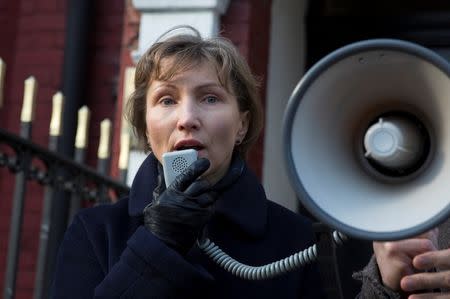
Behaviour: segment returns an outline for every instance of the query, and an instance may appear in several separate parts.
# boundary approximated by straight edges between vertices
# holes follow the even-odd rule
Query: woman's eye
[[[164,98],[160,101],[162,105],[166,106],[173,105],[175,103],[174,99],[170,98]]]
[[[208,96],[205,98],[205,102],[207,102],[209,104],[213,104],[219,101],[219,99],[215,96]]]

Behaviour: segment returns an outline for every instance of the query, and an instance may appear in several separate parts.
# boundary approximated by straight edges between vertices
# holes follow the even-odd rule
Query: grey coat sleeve
[[[356,299],[400,299],[402,294],[384,286],[381,281],[381,278],[375,256],[372,256],[371,260],[365,268],[361,271],[357,272],[353,274],[353,278],[361,281],[362,283],[361,292],[357,295]]]

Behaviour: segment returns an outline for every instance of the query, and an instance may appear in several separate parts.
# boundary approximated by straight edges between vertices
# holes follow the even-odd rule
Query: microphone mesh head
[[[189,165],[187,160],[183,157],[176,157],[172,162],[172,168],[175,172],[180,173],[182,173]]]

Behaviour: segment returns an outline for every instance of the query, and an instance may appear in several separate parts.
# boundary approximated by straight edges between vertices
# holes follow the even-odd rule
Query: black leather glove
[[[202,158],[197,160],[173,181],[171,185],[164,190],[164,180],[160,178],[158,186],[155,189],[153,201],[143,209],[144,223],[146,228],[167,245],[184,255],[189,251],[195,242],[212,215],[213,209],[213,205],[217,197],[217,193],[210,190],[210,184],[205,180],[197,178],[201,175],[209,168],[210,164],[209,160]]]

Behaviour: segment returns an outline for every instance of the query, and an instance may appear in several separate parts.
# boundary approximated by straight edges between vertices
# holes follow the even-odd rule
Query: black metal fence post
[[[51,185],[46,187],[43,203],[42,216],[40,232],[39,250],[38,255],[35,281],[34,298],[36,299],[47,298],[51,279],[52,277],[54,261],[58,245],[55,232],[55,228],[59,223],[55,222],[55,215],[60,213],[57,203],[55,203],[55,188]],[[53,107],[50,125],[49,145],[48,149],[54,152],[58,152],[58,144],[61,134],[62,117],[64,100],[62,94],[59,92],[53,96]],[[60,169],[51,168],[53,169],[48,169],[49,172],[53,171],[55,176]]]
[[[22,230],[24,203],[25,205],[26,183],[32,160],[31,154],[24,148],[16,149],[16,154],[19,165],[19,169],[16,177],[11,220],[8,247],[6,273],[5,277],[4,296],[5,299],[10,299],[14,298],[17,273],[17,268],[20,252],[20,242]],[[25,82],[23,103],[21,115],[20,136],[25,139],[31,139],[32,124],[34,113],[35,102],[37,91],[37,82],[34,77],[29,77]]]
[[[101,174],[106,175],[109,173],[110,155],[111,130],[111,122],[109,119],[105,119],[100,123],[101,129],[100,138],[98,150],[98,154],[97,171]],[[108,190],[105,186],[101,186],[98,190],[97,199],[96,204],[104,204],[108,203],[108,198],[107,194]]]
[[[85,160],[87,144],[88,140],[88,131],[90,116],[90,111],[87,106],[82,106],[78,111],[77,131],[76,133],[75,144],[74,161],[81,164],[84,164]],[[76,193],[73,193],[71,199],[69,214],[68,223],[69,224],[71,223],[75,215],[80,209],[82,205],[82,199],[80,195]],[[83,182],[79,181],[79,185],[82,186]]]

